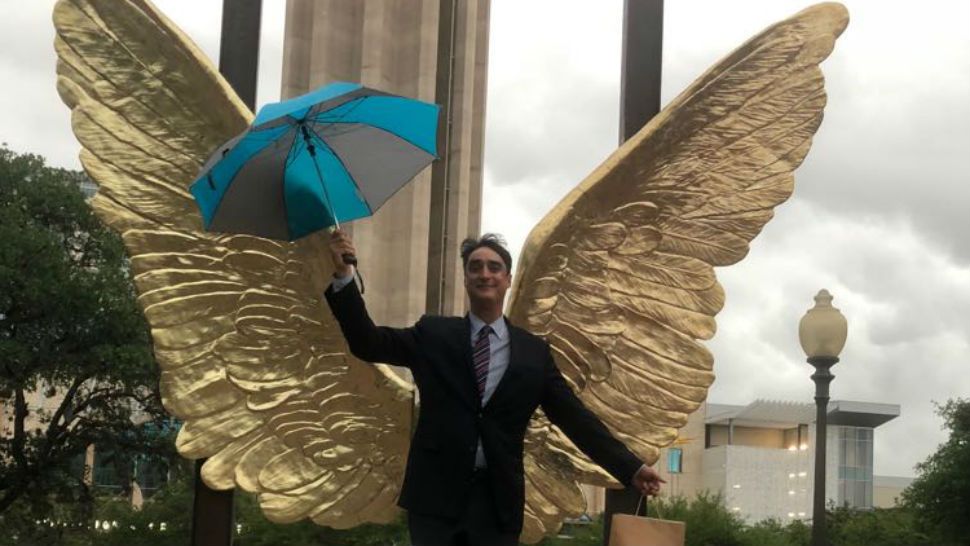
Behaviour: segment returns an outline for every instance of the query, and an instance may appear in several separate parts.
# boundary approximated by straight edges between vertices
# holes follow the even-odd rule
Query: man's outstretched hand
[[[650,467],[645,464],[639,468],[633,478],[633,486],[645,496],[656,496],[660,490],[661,484],[666,483],[665,480],[661,479],[658,473]]]

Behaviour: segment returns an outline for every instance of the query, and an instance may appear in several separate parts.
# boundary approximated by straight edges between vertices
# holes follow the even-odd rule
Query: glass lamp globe
[[[815,306],[807,311],[800,321],[799,326],[799,341],[807,357],[837,358],[845,344],[847,336],[847,321],[837,308],[832,306],[833,297],[827,290],[821,289],[815,297]]]

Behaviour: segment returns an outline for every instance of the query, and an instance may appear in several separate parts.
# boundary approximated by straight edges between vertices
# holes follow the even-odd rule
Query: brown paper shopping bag
[[[608,546],[685,546],[685,526],[683,522],[643,517],[625,514],[614,514],[611,521],[611,528]],[[637,511],[639,514],[639,504]]]

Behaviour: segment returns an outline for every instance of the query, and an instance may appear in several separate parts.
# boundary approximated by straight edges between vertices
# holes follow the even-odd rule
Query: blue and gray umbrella
[[[374,90],[353,83],[337,82],[296,98],[263,106],[248,129],[219,148],[207,162],[190,189],[201,210],[205,229],[218,232],[241,233],[280,240],[293,240],[339,223],[370,216],[397,191],[435,159],[439,106]]]

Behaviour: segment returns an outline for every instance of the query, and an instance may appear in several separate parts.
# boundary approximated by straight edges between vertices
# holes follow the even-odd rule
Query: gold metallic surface
[[[208,457],[202,476],[211,487],[254,490],[267,517],[282,523],[306,518],[337,528],[394,517],[410,429],[412,389],[383,366],[367,366],[352,358],[321,296],[331,272],[320,235],[292,243],[205,233],[187,187],[212,149],[244,129],[252,116],[196,47],[145,0],[60,0],[55,9],[59,93],[70,107],[84,167],[101,186],[93,205],[101,216],[124,235],[143,308],[151,324],[166,408],[185,422],[178,439],[179,452],[188,457]],[[549,340],[559,366],[583,400],[620,439],[651,464],[705,397],[714,378],[712,354],[699,342],[711,338],[725,297],[712,269],[742,260],[750,243],[793,189],[793,171],[805,157],[821,119],[825,96],[820,64],[849,20],[841,4],[821,4],[767,29],[709,70],[569,194],[534,228],[523,249],[508,312],[512,321]],[[539,413],[531,424],[526,440],[526,508],[523,541],[534,542],[586,508],[578,483],[616,484]]]
[[[715,333],[714,317],[724,304],[724,294],[712,268],[736,263],[746,255],[750,242],[793,191],[793,172],[802,162],[821,121],[826,98],[820,65],[848,23],[848,12],[839,4],[819,4],[766,29],[705,73],[571,192],[531,232],[520,257],[509,314],[513,322],[550,341],[557,363],[584,401],[618,437],[650,464],[656,461],[660,449],[675,440],[677,430],[702,403],[714,378],[712,354],[700,343]],[[539,415],[530,428],[526,444],[527,482],[524,542],[534,542],[559,528],[564,517],[578,516],[585,507],[575,483],[606,478]]]
[[[350,356],[335,321],[320,297],[331,275],[322,235],[289,244],[242,236],[227,236],[201,232],[201,218],[187,188],[212,150],[245,128],[253,117],[196,46],[146,0],[60,0],[54,9],[59,94],[72,111],[73,130],[82,145],[81,162],[100,187],[92,204],[102,218],[121,232],[128,250],[141,305],[151,325],[156,355],[162,371],[161,388],[165,408],[184,422],[176,443],[181,454],[191,458],[208,457],[201,474],[210,487],[223,489],[237,486],[258,493],[263,512],[273,521],[288,522],[306,518],[338,528],[393,520],[410,431],[412,389],[382,366],[363,365]]]

